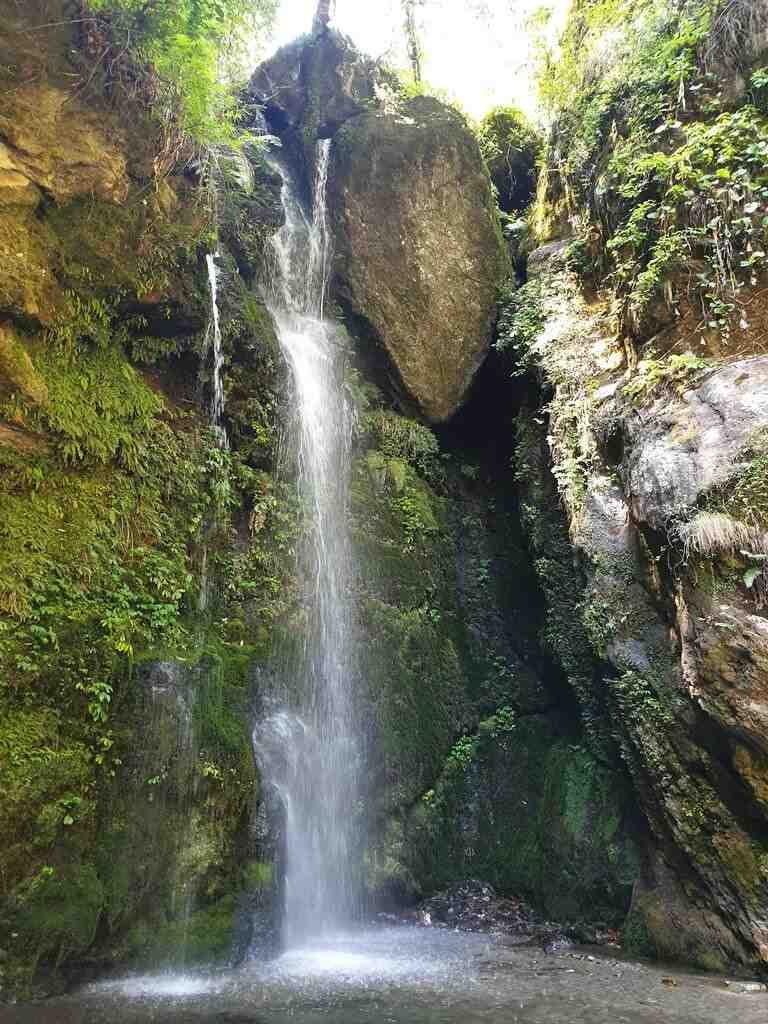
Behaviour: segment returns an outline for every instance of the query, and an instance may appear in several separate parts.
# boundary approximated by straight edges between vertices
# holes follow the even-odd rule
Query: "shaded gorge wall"
[[[204,207],[193,175],[181,168],[158,184],[152,177],[152,132],[137,115],[108,103],[98,76],[76,101],[81,135],[59,148],[62,124],[41,119],[41,134],[56,159],[43,177],[26,161],[22,190],[0,192],[0,218],[24,263],[9,263],[0,292],[0,751],[0,809],[9,837],[0,854],[0,923],[13,940],[0,963],[5,991],[46,990],[125,964],[221,963],[274,948],[271,915],[284,876],[282,820],[255,770],[249,739],[250,720],[264,711],[274,651],[300,645],[306,625],[294,559],[305,526],[291,475],[275,477],[275,460],[287,410],[286,371],[269,315],[257,296],[266,243],[280,225],[279,179],[254,151],[221,168],[214,209]],[[559,922],[623,923],[637,876],[653,875],[652,844],[627,769],[625,719],[605,706],[615,674],[588,597],[592,568],[575,550],[549,442],[556,380],[491,350],[497,286],[510,270],[477,144],[460,116],[430,98],[376,100],[375,70],[333,35],[306,39],[258,72],[250,89],[257,100],[282,75],[298,89],[265,108],[299,179],[311,180],[316,138],[336,136],[340,151],[329,181],[339,248],[332,297],[350,332],[345,390],[359,411],[352,444],[349,525],[359,567],[354,596],[360,611],[361,683],[370,765],[365,883],[368,909],[401,906],[470,875],[527,898]],[[1,103],[14,124],[65,85],[70,31],[53,33],[32,85],[19,66]],[[227,451],[208,427],[213,372],[204,337],[210,311],[205,256],[217,241]],[[433,319],[414,352],[409,324],[424,308]],[[366,190],[378,174],[387,176],[386,207]],[[418,241],[403,258],[397,243],[406,225]],[[79,192],[71,169],[87,163],[92,172]],[[647,939],[641,914],[634,938]],[[418,303],[411,285],[422,270]]]

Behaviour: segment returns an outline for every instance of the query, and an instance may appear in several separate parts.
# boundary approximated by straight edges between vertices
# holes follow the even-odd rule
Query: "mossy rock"
[[[534,716],[519,719],[504,710],[482,724],[476,736],[463,738],[454,748],[434,789],[425,795],[410,817],[407,862],[423,889],[430,892],[467,876],[483,877],[503,892],[524,895],[556,920],[623,921],[639,869],[639,857],[633,836],[631,791],[626,781],[619,780],[550,718]]]
[[[4,381],[6,386],[18,391],[26,398],[38,405],[46,403],[48,397],[48,389],[44,381],[37,372],[27,351],[17,334],[7,325],[0,325],[0,388]]]
[[[18,910],[12,921],[19,934],[19,940],[35,958],[61,959],[68,955],[85,953],[94,940],[104,902],[104,890],[94,866],[88,863],[67,865],[64,869],[44,865],[16,896]]]
[[[488,349],[496,304],[496,289],[508,268],[488,179],[475,138],[459,114],[435,100],[423,97],[411,102],[401,116],[368,112],[347,122],[337,134],[334,146],[328,200],[336,244],[336,287],[346,307],[367,324],[387,353],[395,380],[426,420],[439,423],[453,415],[466,397],[469,386]]]

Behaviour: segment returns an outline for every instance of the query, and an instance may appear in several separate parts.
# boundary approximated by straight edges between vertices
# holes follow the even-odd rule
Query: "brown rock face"
[[[88,195],[119,202],[126,198],[128,190],[125,155],[108,135],[108,127],[97,113],[86,108],[67,91],[48,84],[31,83],[15,91],[12,102],[0,114],[0,202],[35,206],[40,197],[39,189],[43,189],[61,202],[79,195]]]
[[[329,135],[349,118],[358,115],[376,101],[375,82],[381,74],[375,63],[359,55],[348,39],[332,31],[299,40],[284,47],[255,71],[248,89],[249,95],[263,106],[273,129],[282,132],[288,129],[309,129],[321,135]]]
[[[336,241],[336,286],[344,301],[365,320],[386,351],[403,388],[425,418],[434,423],[446,421],[463,402],[474,375],[487,352],[494,315],[497,287],[505,265],[496,229],[489,184],[475,140],[460,116],[436,101],[423,99],[411,103],[406,116],[369,113],[349,121],[337,136],[330,180],[330,205]]]

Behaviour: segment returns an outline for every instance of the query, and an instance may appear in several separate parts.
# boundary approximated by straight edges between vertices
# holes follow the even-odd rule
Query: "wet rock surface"
[[[617,932],[605,924],[583,923],[560,924],[548,920],[524,899],[514,896],[501,896],[490,884],[471,878],[455,884],[423,901],[416,909],[404,915],[406,919],[426,927],[448,928],[460,931],[492,934],[505,944],[533,946],[548,954],[560,953],[573,948],[576,943],[600,946],[617,944]]]
[[[695,504],[700,496],[739,472],[739,457],[749,439],[768,425],[768,357],[758,356],[730,363],[716,370],[701,384],[686,391],[676,400],[665,394],[649,407],[623,420],[628,452],[625,465],[626,486],[635,517],[656,529],[662,529],[673,516]]]
[[[563,259],[561,246],[553,243],[532,255],[528,273],[541,284],[545,317],[542,365],[559,391],[552,405],[547,439],[561,485],[568,474],[567,419],[580,409],[584,461],[577,490],[566,491],[570,533],[584,580],[579,614],[598,664],[594,670],[601,685],[579,682],[579,697],[596,741],[625,764],[649,827],[642,867],[624,932],[627,946],[638,952],[718,970],[734,964],[754,970],[768,961],[765,860],[766,796],[766,617],[759,593],[746,587],[738,546],[717,538],[701,554],[680,538],[679,524],[694,521],[708,500],[724,490],[754,463],[750,446],[767,421],[766,357],[741,358],[721,365],[676,391],[668,387],[630,402],[623,389],[628,376],[621,358],[612,363],[602,358],[610,341],[597,303],[588,308]],[[560,654],[569,654],[565,628],[558,639]],[[587,381],[580,400],[570,390],[580,382]],[[570,564],[571,552],[562,552],[561,565]],[[558,598],[549,590],[551,608]]]
[[[536,949],[512,948],[485,936],[432,929],[401,927],[366,933],[325,946],[292,951],[268,964],[255,963],[211,977],[196,975],[170,975],[128,979],[91,988],[68,998],[0,1011],[1,1024],[131,1024],[150,1020],[155,1024],[235,1024],[382,1024],[574,1024],[718,1024],[737,1019],[743,1024],[764,1024],[767,996],[759,985],[722,978],[708,978],[625,960],[619,956],[580,948],[548,956]]]

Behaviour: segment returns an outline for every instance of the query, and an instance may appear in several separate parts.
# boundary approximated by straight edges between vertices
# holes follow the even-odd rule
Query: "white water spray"
[[[272,241],[274,264],[265,297],[293,380],[293,418],[288,455],[296,462],[299,490],[307,520],[299,564],[300,577],[306,581],[303,645],[298,658],[285,656],[279,670],[287,693],[282,707],[255,728],[254,742],[263,777],[277,790],[285,810],[286,877],[285,882],[285,943],[291,948],[309,937],[338,928],[355,917],[359,904],[355,865],[358,847],[360,755],[353,703],[356,669],[355,631],[350,596],[353,574],[347,518],[352,412],[344,396],[341,334],[337,325],[324,317],[324,304],[330,266],[331,242],[326,211],[326,188],[331,142],[319,143],[311,220],[304,214],[288,174],[282,167],[285,225]]]

